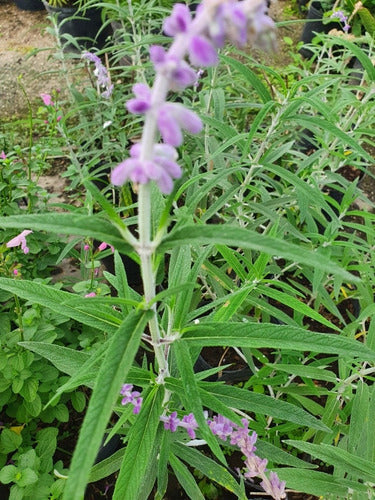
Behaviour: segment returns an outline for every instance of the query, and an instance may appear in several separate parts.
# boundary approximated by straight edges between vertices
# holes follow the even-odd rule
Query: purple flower
[[[221,415],[217,415],[219,416],[214,416],[212,421],[208,421],[208,424],[213,434],[217,436],[224,441],[226,441],[227,437],[231,435],[233,431],[233,423],[228,419]]]
[[[150,47],[150,57],[156,71],[163,74],[169,80],[170,88],[171,90],[178,91],[182,90],[188,86],[193,85],[197,79],[197,73],[182,59],[180,59],[172,55],[168,55],[163,47],[156,45]]]
[[[116,166],[112,172],[111,177],[111,181],[114,185],[119,186],[123,185],[128,180],[137,183],[145,184],[152,180],[156,181],[161,191],[166,194],[170,193],[173,188],[173,179],[179,178],[182,174],[180,166],[176,163],[177,153],[174,148],[166,144],[158,144],[153,146],[152,155],[151,160],[140,160],[140,144],[136,144],[131,147],[130,151],[131,157]]]
[[[109,99],[113,91],[114,86],[111,83],[110,75],[106,67],[102,63],[99,57],[95,54],[88,52],[82,53],[82,58],[94,63],[95,67],[94,74],[96,76],[97,80],[98,87],[101,87],[105,89],[101,94],[104,98]]]
[[[336,11],[331,15],[331,18],[338,18],[340,22],[344,25],[342,29],[346,33],[349,31],[350,27],[350,26],[348,23],[348,17],[340,10]]]
[[[131,403],[134,407],[133,410],[133,414],[138,414],[140,411],[143,400],[143,399],[138,391],[133,391],[133,385],[131,384],[124,384],[121,389],[120,394],[124,396],[124,397],[121,401],[122,406]]]
[[[25,254],[29,253],[29,249],[27,246],[26,240],[26,236],[33,232],[30,230],[25,230],[17,236],[15,237],[11,240],[7,242],[6,246],[9,248],[13,247],[20,246],[24,253]]]
[[[214,66],[218,64],[218,55],[216,50],[214,46],[209,39],[204,36],[194,35],[190,40],[188,48],[189,58],[192,64],[196,66]]]
[[[163,30],[167,36],[175,36],[179,34],[186,33],[191,25],[192,20],[190,11],[187,5],[178,3],[174,5],[171,15],[164,20]]]
[[[147,84],[138,83],[133,86],[132,90],[136,97],[127,101],[126,106],[129,112],[133,114],[143,114],[147,112],[151,107],[151,91]]]
[[[280,481],[276,473],[271,470],[269,481],[263,481],[260,483],[265,492],[272,496],[274,499],[278,500],[282,499],[286,497],[285,490],[285,481]]]
[[[196,435],[194,430],[198,428],[198,425],[195,418],[193,413],[188,414],[190,415],[185,415],[182,420],[179,424],[179,426],[184,428],[186,429],[188,434],[191,439],[195,439]]]
[[[254,431],[251,435],[249,435],[248,422],[245,418],[241,420],[243,427],[238,427],[237,430],[232,433],[231,438],[231,444],[240,447],[246,456],[251,456],[256,450],[255,444],[257,439],[257,435]]]
[[[246,44],[247,36],[247,28],[248,20],[242,4],[243,3],[236,2],[232,3],[227,3],[219,5],[215,16],[212,23],[209,24],[208,31],[210,36],[216,47],[220,48],[224,46],[226,38],[230,39],[236,46],[242,46]]]
[[[254,445],[257,439],[257,434],[254,432],[249,436],[248,421],[245,419],[242,420],[242,427],[235,424],[225,417],[221,415],[215,415],[212,420],[207,421],[212,433],[225,442],[230,436],[230,443],[239,447],[241,451],[245,456],[245,470],[244,477],[251,478],[258,476],[264,480],[260,483],[266,492],[276,500],[281,500],[286,497],[285,490],[285,482],[280,481],[276,473],[271,472],[268,479],[265,473],[267,464],[267,459],[262,459],[255,454],[256,449]],[[186,429],[191,439],[195,439],[196,435],[195,430],[199,427],[192,413],[183,417],[182,422],[177,416],[176,411],[168,416],[166,415],[160,417],[160,420],[164,422],[164,429],[175,432],[179,426]]]
[[[164,103],[159,109],[157,117],[157,123],[159,130],[164,142],[172,146],[180,146],[183,140],[182,130],[186,130],[194,135],[202,131],[203,125],[201,120],[196,113],[186,108],[181,104],[177,103]]]
[[[85,298],[91,298],[96,297],[96,293],[95,292],[91,292],[87,294],[86,293]]]
[[[180,420],[181,419],[177,418],[177,412],[175,411],[168,416],[161,416],[160,419],[164,423],[164,427],[166,430],[170,430],[171,432],[175,432],[180,424]]]
[[[1,151],[0,155],[0,159],[1,159],[5,160],[7,157],[7,156],[4,151]]]

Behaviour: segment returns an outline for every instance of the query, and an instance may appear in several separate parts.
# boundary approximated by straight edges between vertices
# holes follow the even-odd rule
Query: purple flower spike
[[[213,434],[217,436],[224,441],[226,441],[227,437],[231,435],[233,431],[233,423],[228,419],[221,415],[217,415],[219,416],[214,416],[212,421],[208,421],[208,424]]]
[[[132,90],[136,97],[136,98],[130,100],[125,104],[129,112],[135,114],[143,114],[149,110],[151,106],[151,92],[149,87],[145,84],[138,83],[133,86]]]
[[[139,398],[133,399],[133,403],[134,407],[133,410],[133,414],[138,414],[140,411],[143,400],[143,398],[141,397],[137,397]]]
[[[169,36],[175,36],[181,33],[186,33],[191,23],[191,16],[190,11],[187,5],[178,3],[174,5],[171,15],[165,19],[163,27],[165,34]]]
[[[263,481],[260,483],[265,492],[272,496],[275,500],[280,500],[286,497],[285,490],[285,481],[280,481],[276,473],[271,470],[269,482]]]
[[[167,54],[163,47],[156,45],[150,47],[150,58],[154,65],[155,70],[163,74],[167,78],[169,79],[170,89],[176,91],[180,91],[189,86],[194,84],[197,78],[196,72],[183,60]]]
[[[188,434],[191,439],[195,439],[196,435],[194,430],[198,428],[198,425],[195,418],[193,413],[188,414],[190,415],[185,415],[182,420],[182,421],[179,425],[180,427],[184,427],[186,430]]]
[[[217,52],[215,48],[212,44],[206,37],[200,36],[193,36],[190,41],[188,49],[190,61],[195,66],[202,66],[206,67],[218,65],[218,56]]]
[[[133,410],[133,414],[138,414],[140,411],[143,400],[143,399],[138,391],[133,391],[133,385],[131,384],[124,384],[121,389],[120,394],[124,396],[124,397],[121,402],[122,405],[131,404],[134,406]]]
[[[185,108],[182,104],[174,103],[166,103],[161,106],[158,113],[157,122],[159,130],[164,142],[172,146],[180,146],[183,140],[181,128],[193,134],[199,133],[202,129],[203,125],[199,117],[192,111]]]
[[[177,416],[177,412],[176,411],[167,416],[162,416],[161,415],[160,420],[164,422],[164,427],[166,430],[170,430],[171,432],[175,432],[179,426],[180,420]]]
[[[111,83],[110,76],[106,67],[102,63],[99,57],[95,54],[89,52],[85,52],[82,54],[82,58],[94,63],[95,67],[94,74],[96,76],[98,85],[100,87],[104,87],[105,89],[101,94],[104,98],[109,99],[113,91],[114,87]]]

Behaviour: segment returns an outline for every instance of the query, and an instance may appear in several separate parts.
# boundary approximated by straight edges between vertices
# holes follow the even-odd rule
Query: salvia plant
[[[332,298],[350,294],[356,285],[367,312],[371,306],[370,293],[351,270],[362,276],[366,271],[352,259],[371,259],[371,249],[362,250],[362,240],[354,233],[343,233],[343,218],[357,192],[355,186],[340,185],[345,192],[340,205],[327,203],[319,188],[331,185],[336,178],[329,151],[324,149],[329,137],[336,134],[331,150],[339,168],[349,155],[360,168],[370,157],[355,140],[370,108],[373,92],[363,93],[361,85],[347,91],[336,105],[341,82],[323,71],[314,78],[300,73],[309,96],[301,98],[299,80],[274,101],[265,86],[239,59],[249,57],[238,50],[238,60],[218,55],[228,41],[237,47],[269,48],[274,44],[274,26],[263,0],[204,0],[193,15],[185,4],[175,4],[162,29],[173,40],[168,46],[152,45],[149,51],[155,77],[152,85],[141,67],[142,80],[134,84],[126,106],[134,130],[141,122],[141,135],[110,173],[111,183],[122,191],[129,181],[134,189],[128,206],[114,203],[80,172],[80,179],[91,202],[86,216],[80,211],[1,217],[0,227],[22,229],[3,244],[4,253],[18,250],[25,257],[29,252],[29,243],[42,231],[84,237],[82,261],[93,265],[102,251],[113,257],[115,270],[104,272],[113,296],[94,291],[94,271],[80,294],[8,275],[18,267],[7,263],[8,277],[0,279],[2,290],[52,310],[104,335],[92,351],[21,337],[20,348],[46,359],[70,377],[58,389],[48,404],[53,407],[62,396],[85,384],[92,392],[69,471],[59,475],[57,490],[68,500],[84,498],[86,485],[118,471],[114,500],[161,499],[166,495],[170,470],[190,499],[205,498],[196,480],[203,475],[242,500],[255,493],[283,500],[289,488],[346,498],[371,498],[374,470],[371,443],[364,452],[357,444],[372,441],[368,418],[359,431],[360,415],[369,415],[374,403],[374,390],[362,381],[374,373],[374,329],[370,326],[366,343],[355,340],[357,323],[338,335],[339,328],[319,313],[320,304],[345,323]],[[236,109],[244,133],[237,133],[233,126],[237,94],[252,90],[223,85],[233,106],[226,115],[231,125],[223,123],[223,93],[213,91],[217,79],[232,78],[223,73],[228,69],[241,71],[262,97],[263,104],[251,115]],[[205,347],[230,347],[247,363],[245,385],[237,386],[223,366],[210,366],[201,355]],[[109,105],[116,90],[99,56],[85,52],[83,59],[94,64],[98,95]],[[315,154],[307,155],[289,138],[288,120],[317,132],[312,136],[303,129]],[[198,112],[198,104],[210,106],[198,97],[203,73],[209,75],[212,88],[208,101],[215,102],[215,119]],[[110,457],[94,465],[100,446],[118,433],[123,445]],[[335,476],[313,470],[315,465],[294,456],[292,448],[335,466]],[[369,59],[350,42],[342,41],[357,54],[371,79],[375,80]],[[329,329],[330,334],[306,330],[305,318]],[[344,101],[346,114],[340,129],[331,124]],[[7,464],[4,475],[9,483],[18,477],[16,467]],[[142,285],[132,288],[128,277],[138,268]],[[326,396],[327,410],[305,396]],[[351,397],[353,414],[348,425],[345,403]],[[312,383],[314,379],[332,384],[332,392]],[[339,377],[326,367],[337,361]],[[56,127],[64,135],[64,119],[56,120]],[[276,304],[292,309],[291,315],[278,311]],[[303,393],[293,381],[297,377],[304,381]],[[365,225],[371,244],[371,216]],[[277,80],[278,74],[270,70],[267,78]],[[282,441],[291,428],[294,439]],[[369,313],[358,319],[362,328]],[[317,108],[326,121],[313,115]],[[361,98],[362,116],[356,119]],[[340,433],[346,436],[336,448]],[[93,215],[94,202],[101,212]],[[37,476],[28,471],[29,482]],[[222,153],[232,146],[236,152]]]

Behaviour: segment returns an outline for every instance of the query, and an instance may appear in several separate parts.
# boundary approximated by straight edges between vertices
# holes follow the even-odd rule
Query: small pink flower
[[[43,102],[46,106],[53,106],[54,104],[52,100],[52,96],[49,94],[43,93],[39,95],[42,98]]]
[[[57,122],[59,122],[62,118],[61,114],[60,116],[59,114],[56,119]]]
[[[114,253],[114,247],[111,245],[106,244],[108,243],[103,242],[99,245],[98,249],[99,251],[103,251],[109,246],[111,250],[112,253]]]
[[[25,254],[29,253],[29,248],[27,247],[26,240],[26,236],[33,232],[30,230],[24,230],[24,231],[14,238],[8,242],[7,242],[6,246],[9,248],[13,247],[20,246],[24,253]]]
[[[1,151],[0,156],[1,159],[6,159],[7,157],[7,156],[4,151]]]
[[[16,269],[14,269],[13,272],[14,276],[17,276],[19,273],[20,272]]]
[[[95,292],[91,292],[85,295],[85,298],[89,298],[96,297],[96,293]]]
[[[90,250],[90,246],[87,244],[85,244],[84,247],[84,251],[89,251]]]

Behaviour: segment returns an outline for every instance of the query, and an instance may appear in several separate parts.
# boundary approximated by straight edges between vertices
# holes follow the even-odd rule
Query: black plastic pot
[[[42,1],[43,0],[14,0],[15,4],[20,10],[31,11],[40,11],[45,9],[44,5]]]
[[[311,43],[314,37],[319,33],[323,33],[327,34],[333,28],[337,27],[337,23],[333,22],[327,24],[323,23],[323,16],[324,12],[321,8],[320,2],[314,2],[310,5],[307,16],[307,21],[304,26],[301,37],[301,41],[307,44]],[[299,51],[301,55],[307,59],[309,59],[313,56],[313,52],[306,47],[302,47]]]
[[[111,33],[110,27],[103,28],[101,13],[101,9],[93,8],[89,8],[84,11],[79,11],[74,7],[53,7],[45,3],[46,8],[49,13],[57,17],[57,21],[60,39],[65,51],[78,51],[76,45],[67,41],[68,35],[76,39],[81,49],[88,49],[94,46],[100,49],[104,47],[106,39]]]

